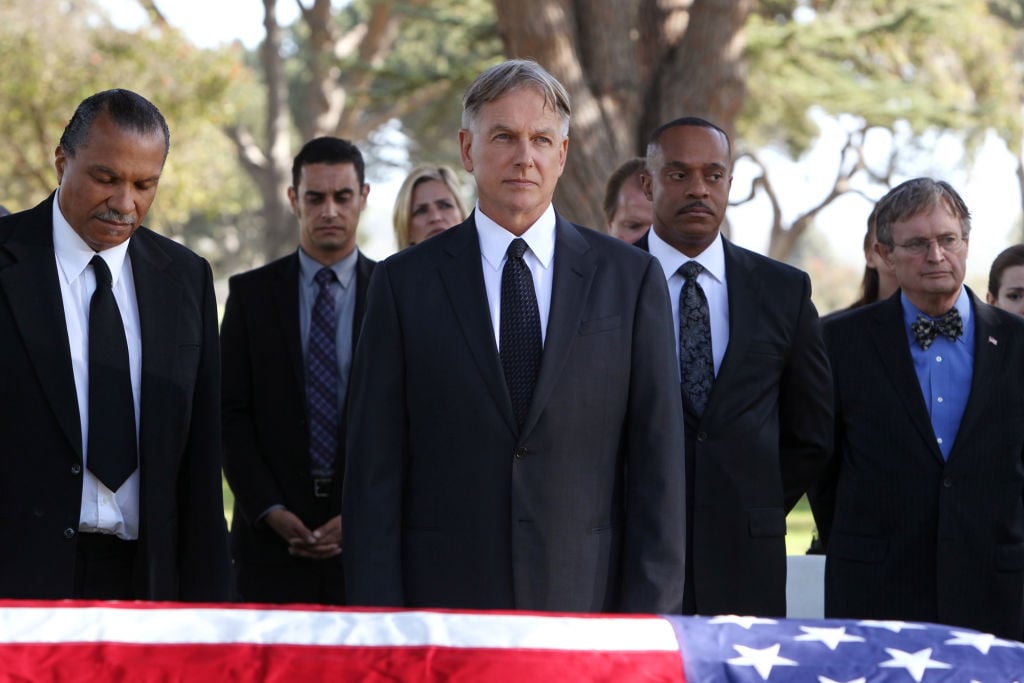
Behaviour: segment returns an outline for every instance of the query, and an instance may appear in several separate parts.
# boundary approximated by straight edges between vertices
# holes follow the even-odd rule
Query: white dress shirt
[[[542,343],[546,340],[546,329],[548,324],[553,278],[553,265],[556,219],[551,204],[540,217],[522,236],[529,248],[524,254],[524,259],[531,272],[540,316]],[[475,208],[475,222],[479,238],[483,268],[483,275],[496,344],[500,347],[500,313],[502,272],[506,261],[507,249],[516,236],[482,213],[478,204]]]
[[[86,466],[83,470],[83,489],[79,531],[114,534],[126,540],[137,540],[139,525],[139,493],[140,473],[138,467],[116,492],[112,492],[87,469],[88,458],[89,364],[88,316],[91,298],[96,286],[95,274],[89,264],[95,253],[73,229],[62,214],[56,197],[53,203],[53,239],[80,416],[83,454]],[[131,264],[127,252],[129,240],[120,245],[99,252],[112,273],[114,297],[121,314],[127,340],[130,373],[135,411],[135,424],[140,425],[141,353],[141,329]]]
[[[706,295],[709,311],[714,371],[717,376],[728,345],[730,332],[728,295],[723,240],[720,234],[705,250],[694,258],[690,258],[661,239],[652,228],[648,233],[648,250],[660,263],[666,276],[672,308],[676,341],[677,365],[679,354],[679,295],[685,280],[678,271],[681,266],[692,260],[696,261],[704,268],[696,279]]]

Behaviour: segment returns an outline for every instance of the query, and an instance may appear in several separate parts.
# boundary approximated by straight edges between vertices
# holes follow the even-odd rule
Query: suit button
[[[697,443],[702,443],[707,440],[708,436],[706,432],[701,431],[697,434],[696,439]]]
[[[942,486],[946,488],[951,488],[953,485],[953,478],[949,476],[947,476],[943,478]]]
[[[76,463],[71,466],[71,474],[76,476],[80,474],[82,469],[80,464]]]
[[[520,447],[515,450],[514,455],[515,459],[523,459],[528,455],[528,450],[524,447]]]
[[[70,539],[74,537],[75,535],[75,530],[69,527],[65,529],[63,533],[65,538]]]

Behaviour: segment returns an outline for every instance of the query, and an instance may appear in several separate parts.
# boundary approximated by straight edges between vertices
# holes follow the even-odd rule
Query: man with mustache
[[[661,125],[650,137],[642,183],[646,194],[653,202],[653,229],[637,244],[655,256],[663,268],[672,301],[686,429],[687,531],[687,564],[683,613],[785,616],[786,550],[786,516],[827,460],[832,440],[831,378],[807,274],[734,245],[719,234],[730,195],[732,161],[730,140],[723,130],[702,118],[686,117]]]
[[[3,476],[0,480],[0,593],[5,598],[223,601],[230,598],[230,577],[221,483],[217,316],[211,269],[205,260],[141,225],[154,199],[169,148],[169,130],[155,105],[131,91],[116,89],[94,94],[79,105],[54,151],[59,189],[37,207],[0,219],[0,439]]]
[[[353,350],[362,319],[366,290],[374,263],[355,246],[358,225],[370,188],[364,179],[365,163],[360,150],[348,140],[327,136],[307,141],[294,160],[288,196],[298,224],[299,247],[295,252],[252,271],[232,277],[222,325],[223,396],[225,472],[236,498],[230,537],[239,597],[248,602],[344,604],[340,504],[344,437],[342,420]]]

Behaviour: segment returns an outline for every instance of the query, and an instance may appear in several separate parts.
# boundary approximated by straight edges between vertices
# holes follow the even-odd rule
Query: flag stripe
[[[567,616],[455,613],[418,611],[396,612],[304,611],[265,609],[161,608],[143,610],[96,606],[92,607],[12,607],[0,610],[0,643],[110,642],[144,644],[201,644],[239,643],[326,646],[337,645],[387,647],[434,646],[458,648],[498,648],[634,652],[678,652],[678,644],[671,624],[657,617],[586,618]]]

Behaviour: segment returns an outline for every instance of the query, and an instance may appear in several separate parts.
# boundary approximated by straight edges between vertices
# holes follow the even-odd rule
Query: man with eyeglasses
[[[987,631],[1006,638],[1020,639],[1024,633],[1024,326],[1024,321],[980,301],[963,283],[971,224],[969,211],[959,194],[947,183],[921,177],[896,186],[877,206],[877,252],[894,273],[902,289],[887,300],[830,319],[823,328],[835,382],[836,453],[821,487],[819,530],[827,552],[825,611],[827,617],[939,622]]]

